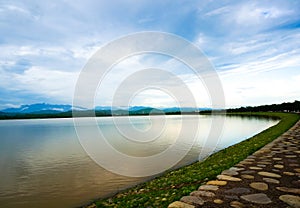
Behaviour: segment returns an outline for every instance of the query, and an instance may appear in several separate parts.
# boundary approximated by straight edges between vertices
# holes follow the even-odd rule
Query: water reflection
[[[147,179],[148,178],[130,178],[114,174],[105,170],[94,163],[83,150],[78,141],[73,124],[72,119],[50,119],[46,120],[22,120],[0,121],[0,131],[1,135],[0,142],[0,207],[74,207],[87,202],[92,199],[109,195]],[[109,139],[113,146],[124,153],[135,156],[147,156],[159,153],[173,143],[180,128],[181,119],[177,116],[167,116],[166,131],[162,133],[160,139],[152,141],[150,145],[137,144],[125,139],[118,134],[110,118],[97,118],[99,127]],[[276,120],[251,117],[232,117],[226,117],[225,127],[221,139],[218,144],[218,148],[223,148],[241,141],[275,124]],[[195,119],[200,119],[200,132],[192,149],[180,163],[182,165],[190,163],[198,159],[199,154],[211,127],[211,116],[188,116],[186,122],[195,122]],[[136,128],[145,129],[149,128],[149,119],[144,117],[135,117],[130,119]],[[82,119],[82,127],[91,137],[96,138],[98,133],[89,131],[90,119]],[[185,148],[186,144],[182,144],[180,148]],[[124,125],[129,125],[125,121]]]

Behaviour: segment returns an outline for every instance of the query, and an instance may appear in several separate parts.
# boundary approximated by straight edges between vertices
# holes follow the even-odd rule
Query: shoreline
[[[198,161],[189,165],[181,167],[178,169],[167,172],[149,181],[137,185],[133,187],[117,193],[114,196],[102,199],[97,199],[87,205],[81,207],[95,208],[96,207],[167,207],[169,203],[181,199],[179,198],[197,189],[198,186],[215,177],[223,171],[229,168],[235,164],[241,161],[256,151],[272,141],[292,127],[300,118],[300,114],[288,113],[280,113],[266,112],[250,113],[244,112],[242,113],[228,113],[227,116],[258,116],[278,118],[281,119],[279,123],[263,131],[258,134],[239,143],[219,151],[206,158],[206,160],[200,162]]]
[[[254,207],[268,208],[279,207],[300,207],[300,191],[299,186],[300,168],[300,160],[299,162],[300,150],[299,142],[300,136],[300,120],[294,126],[277,138],[229,169],[225,170],[213,180],[209,181],[204,185],[199,186],[198,190],[194,191],[169,205],[168,208],[191,207],[189,208],[204,207],[208,208],[213,207]]]

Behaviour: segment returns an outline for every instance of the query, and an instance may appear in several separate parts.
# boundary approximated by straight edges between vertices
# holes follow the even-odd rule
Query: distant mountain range
[[[35,114],[54,113],[59,113],[71,111],[73,109],[71,105],[63,105],[55,104],[39,103],[35,103],[37,104],[23,105],[22,105],[18,108],[9,108],[1,110],[1,112],[6,113],[16,113],[31,114]],[[80,110],[84,110],[86,109],[79,107],[74,108]]]
[[[187,107],[181,108],[177,107],[163,108],[155,108],[147,106],[116,107],[106,106],[98,106],[93,109],[89,109],[81,107],[74,107],[71,105],[49,104],[47,103],[35,103],[37,104],[23,105],[17,108],[9,108],[0,110],[0,112],[4,113],[21,114],[53,114],[69,112],[73,110],[80,111],[87,111],[94,110],[97,112],[111,112],[111,114],[119,115],[120,114],[143,114],[156,113],[160,113],[164,112],[165,113],[184,112],[188,113],[189,112],[197,112],[207,110],[212,110],[209,108],[195,108]]]
[[[44,103],[36,103],[38,104],[22,105],[17,108],[9,108],[1,110],[2,112],[7,113],[38,113],[53,112],[57,113],[60,112],[64,112],[72,110],[72,106],[70,105],[56,105]]]
[[[131,115],[168,114],[166,115],[175,114],[197,114],[201,112],[204,113],[211,113],[212,109],[210,108],[199,108],[185,107],[181,108],[177,107],[161,108],[157,108],[146,106],[135,106],[125,107],[121,106],[117,107],[105,106],[98,106],[93,109],[89,109],[81,107],[74,107],[70,105],[48,104],[46,103],[35,103],[37,104],[23,105],[17,108],[9,108],[0,110],[0,120],[7,119],[19,119],[42,118],[69,118],[74,116],[72,111],[76,111],[76,117],[104,116],[118,116]],[[296,101],[292,102],[277,104],[266,105],[250,107],[244,107],[233,109],[227,109],[226,112],[257,112],[262,111],[285,112],[300,112],[300,101]],[[213,109],[222,111],[222,109]]]

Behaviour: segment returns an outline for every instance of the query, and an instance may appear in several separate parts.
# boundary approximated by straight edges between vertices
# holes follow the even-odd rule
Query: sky
[[[244,106],[291,102],[300,98],[300,0],[273,0],[246,1],[241,0],[219,1],[215,0],[181,1],[168,0],[160,1],[133,1],[125,0],[107,1],[101,0],[71,1],[29,1],[0,0],[0,109],[11,107],[17,107],[23,104],[41,103],[72,104],[73,96],[76,83],[81,71],[92,55],[107,43],[116,39],[136,32],[151,31],[165,32],[177,35],[189,41],[200,48],[214,67],[222,83],[227,108]],[[193,93],[199,107],[207,107],[211,105],[210,96],[203,84],[178,61],[155,54],[146,54],[130,57],[116,65],[107,76],[99,88],[95,98],[95,105],[111,105],[115,89],[120,85],[120,80],[125,80],[130,74],[147,67],[164,68],[174,72],[189,88]],[[132,97],[130,105],[165,106],[172,106],[176,105],[172,95],[158,89],[145,89],[136,94]],[[173,86],[175,83],[162,81],[167,85]],[[139,77],[141,82],[148,77]]]

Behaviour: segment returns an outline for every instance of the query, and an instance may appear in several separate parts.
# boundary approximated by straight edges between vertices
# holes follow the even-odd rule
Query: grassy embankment
[[[196,162],[192,164],[164,174],[148,182],[144,183],[120,193],[110,198],[97,200],[92,204],[98,207],[140,207],[167,207],[169,203],[180,199],[183,195],[187,195],[198,188],[200,184],[204,183],[207,180],[214,178],[224,170],[229,168],[253,153],[273,140],[282,134],[295,124],[299,120],[300,114],[276,113],[267,113],[240,113],[228,114],[231,115],[244,115],[276,117],[281,119],[278,124],[242,142],[222,150],[212,155],[202,162]]]

